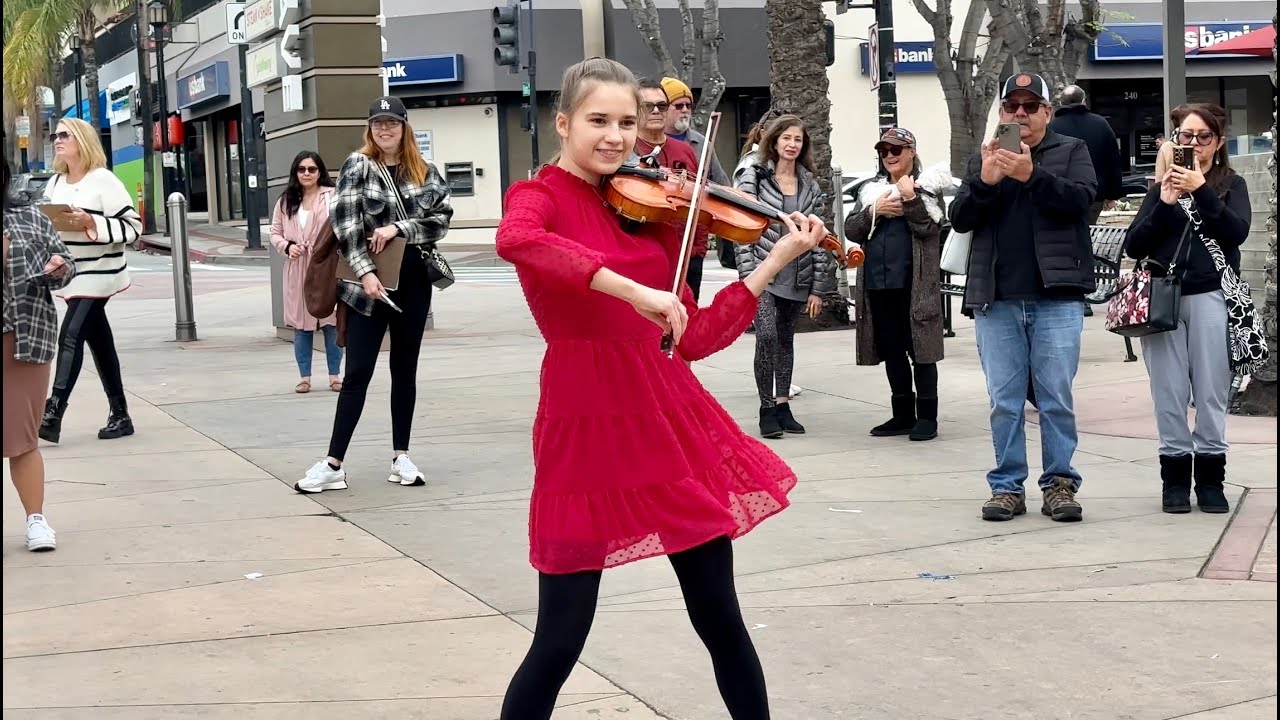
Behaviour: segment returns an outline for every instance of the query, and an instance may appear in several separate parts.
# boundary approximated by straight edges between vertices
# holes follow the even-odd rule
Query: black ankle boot
[[[128,414],[126,401],[124,397],[114,397],[109,399],[110,413],[107,425],[99,430],[98,439],[114,439],[135,434],[134,426]]]
[[[1191,455],[1166,456],[1162,454],[1159,458],[1162,484],[1162,509],[1164,513],[1179,514],[1189,513],[1191,509],[1190,499],[1193,469],[1193,459]]]
[[[38,434],[41,439],[54,444],[59,444],[62,419],[66,409],[66,403],[57,397],[49,397],[47,401]]]
[[[760,430],[762,437],[772,439],[780,438],[784,436],[784,431],[779,421],[777,413],[777,407],[760,407]]]
[[[911,433],[915,427],[916,421],[916,409],[914,393],[904,395],[892,395],[891,402],[893,416],[890,420],[873,428],[869,434],[879,437],[907,435]]]
[[[913,441],[926,441],[936,438],[938,427],[937,422],[938,398],[929,398],[919,397],[916,402],[916,410],[917,420],[908,438]]]
[[[789,403],[783,403],[776,406],[775,411],[775,416],[782,430],[787,433],[798,434],[804,434],[805,430],[804,426],[797,422],[792,414]]]
[[[1195,490],[1198,508],[1204,513],[1223,514],[1229,512],[1230,508],[1224,490],[1226,454],[1211,455],[1205,454],[1196,454],[1194,458],[1194,468]]]

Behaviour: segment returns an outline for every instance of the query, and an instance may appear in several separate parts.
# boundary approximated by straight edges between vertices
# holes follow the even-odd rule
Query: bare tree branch
[[[661,73],[666,76],[680,77],[676,67],[661,35],[659,15],[654,0],[622,0],[629,12],[641,36],[653,54]]]
[[[921,16],[932,26],[934,26],[937,18],[937,11],[930,9],[924,0],[912,0],[913,4]],[[949,0],[938,0],[940,7],[943,2],[949,3]]]
[[[688,0],[679,0],[679,13],[681,20],[682,36],[680,73],[679,78],[686,83],[692,85],[694,81],[694,69],[697,57],[697,33],[692,12],[690,9]]]

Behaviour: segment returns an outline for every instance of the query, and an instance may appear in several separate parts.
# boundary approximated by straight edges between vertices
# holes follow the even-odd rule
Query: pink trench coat
[[[285,324],[297,330],[314,331],[320,327],[336,325],[336,314],[318,321],[307,310],[303,289],[305,273],[320,229],[329,222],[329,204],[334,192],[334,188],[322,187],[316,207],[304,227],[299,224],[299,216],[285,217],[283,195],[275,206],[270,233],[270,242],[285,259],[283,274],[283,315]],[[297,258],[289,258],[286,249],[290,240],[304,248],[303,254]]]

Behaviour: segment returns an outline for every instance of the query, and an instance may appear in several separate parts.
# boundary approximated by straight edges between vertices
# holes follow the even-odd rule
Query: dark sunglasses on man
[[[1001,108],[1008,114],[1016,114],[1020,107],[1027,115],[1031,115],[1039,111],[1044,104],[1039,100],[1020,102],[1006,100],[1001,103]]]
[[[655,110],[665,113],[669,109],[670,104],[666,102],[653,103],[651,102],[644,102],[640,105],[642,110],[646,115],[651,113]]]

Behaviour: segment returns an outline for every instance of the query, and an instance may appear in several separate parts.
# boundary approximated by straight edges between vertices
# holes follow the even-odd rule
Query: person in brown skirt
[[[38,447],[38,432],[50,377],[50,366],[57,349],[57,314],[50,290],[65,286],[74,275],[74,261],[49,218],[25,200],[9,196],[11,169],[6,158],[0,190],[3,200],[3,456],[9,460],[11,477],[27,516],[26,545],[30,551],[48,551],[56,548],[55,534],[43,514],[44,488],[44,462]]]

